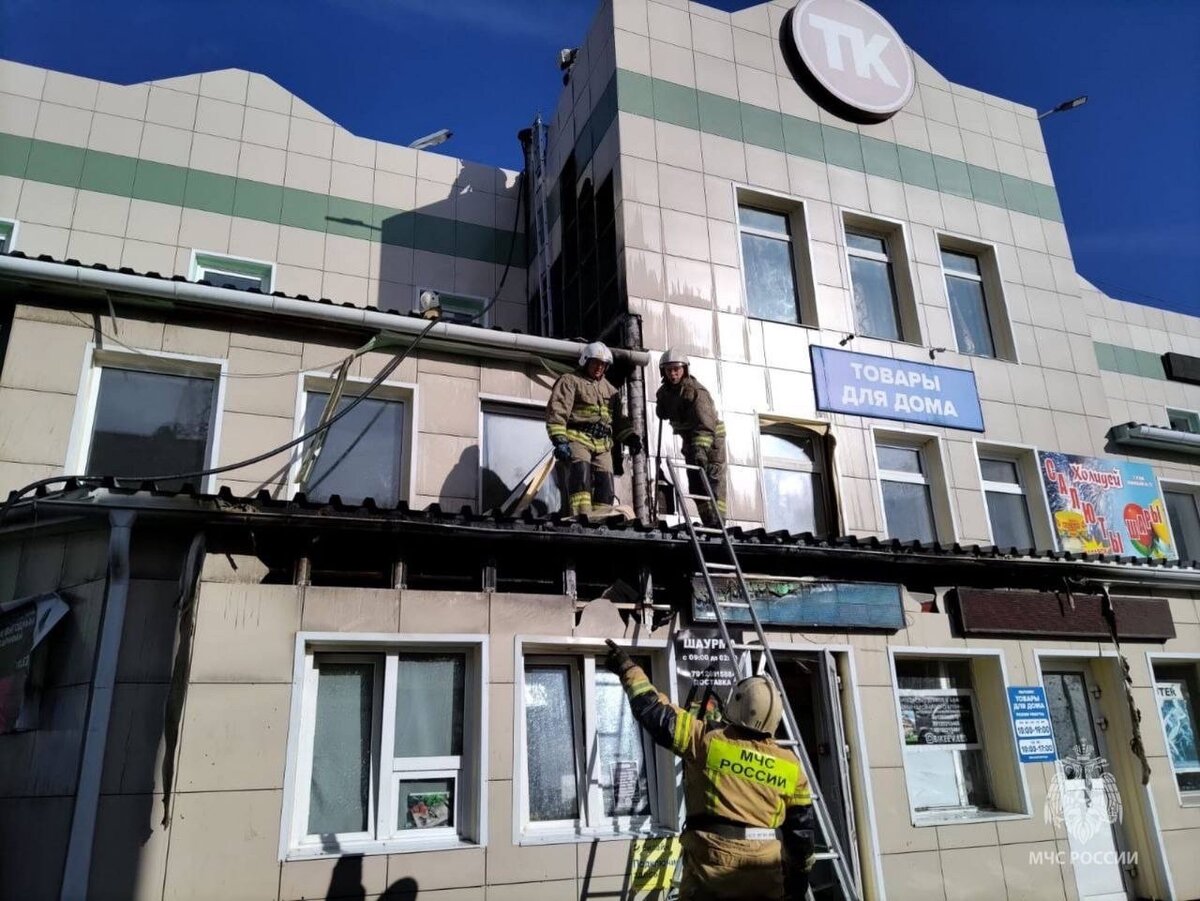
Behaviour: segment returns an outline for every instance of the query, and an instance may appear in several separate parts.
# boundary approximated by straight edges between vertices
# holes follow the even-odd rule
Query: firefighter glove
[[[690,456],[693,464],[702,467],[706,468],[709,460],[709,450],[706,448],[700,448],[693,444],[690,448]]]
[[[571,450],[569,440],[564,437],[559,437],[554,440],[553,453],[556,459],[566,462],[571,461]]]
[[[637,455],[641,453],[643,449],[643,442],[641,436],[636,433],[632,433],[623,440],[625,444],[630,450],[631,454]]]
[[[620,676],[627,670],[634,666],[633,662],[626,652],[615,644],[611,639],[605,640],[609,650],[604,660],[604,665],[608,670],[616,675]]]

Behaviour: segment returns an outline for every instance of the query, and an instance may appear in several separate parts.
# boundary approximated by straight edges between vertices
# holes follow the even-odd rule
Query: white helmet
[[[594,359],[600,360],[607,365],[612,365],[613,361],[613,356],[609,348],[602,342],[597,341],[589,343],[582,349],[579,359],[579,365],[584,366],[589,360]]]
[[[771,735],[775,733],[782,716],[782,698],[779,690],[772,678],[762,675],[758,675],[741,680],[735,685],[725,706],[725,718],[730,722],[750,730]]]
[[[686,368],[690,367],[690,363],[686,353],[676,348],[669,348],[660,356],[659,366],[660,372],[669,365],[676,364],[682,365]]]

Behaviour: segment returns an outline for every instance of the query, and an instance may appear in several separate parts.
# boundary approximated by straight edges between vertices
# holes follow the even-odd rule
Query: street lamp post
[[[1082,95],[1059,104],[1051,109],[1039,114],[1037,119],[1042,120],[1053,114],[1070,110],[1081,106],[1087,103],[1088,99],[1088,95]]]

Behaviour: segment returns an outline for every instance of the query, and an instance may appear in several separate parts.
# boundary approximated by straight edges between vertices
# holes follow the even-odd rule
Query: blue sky
[[[521,160],[515,134],[539,110],[552,111],[560,82],[554,59],[558,48],[580,43],[595,9],[595,0],[161,0],[154,1],[8,0],[0,6],[0,56],[124,84],[232,66],[255,70],[273,78],[357,134],[403,143],[443,126],[456,131],[446,153],[516,168]],[[888,18],[912,47],[952,80],[1043,109],[1084,92],[1091,96],[1088,106],[1045,120],[1046,139],[1078,269],[1111,295],[1200,315],[1200,65],[1200,2],[1180,0],[867,0]],[[711,4],[731,11],[754,4],[715,0]]]

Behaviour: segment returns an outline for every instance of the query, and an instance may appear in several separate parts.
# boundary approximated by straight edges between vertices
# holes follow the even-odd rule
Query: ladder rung
[[[829,860],[836,860],[840,859],[838,854],[831,851],[816,852],[813,856],[816,861]]]
[[[708,495],[704,494],[684,493],[683,496],[691,499],[707,501],[711,502],[712,498]]]
[[[698,533],[711,534],[724,534],[724,530],[718,528],[703,526],[693,526],[693,531]]]
[[[717,602],[717,606],[727,608],[746,609],[750,609],[750,605],[740,602]]]
[[[705,561],[705,567],[709,569],[718,569],[728,571],[732,571],[736,570],[736,564],[728,564],[716,562]]]

